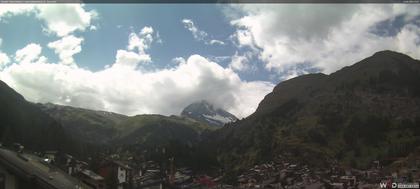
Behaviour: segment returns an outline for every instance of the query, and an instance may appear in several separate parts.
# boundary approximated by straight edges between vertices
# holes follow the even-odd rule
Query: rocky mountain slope
[[[282,82],[275,87],[273,91],[265,97],[259,105],[255,113],[245,119],[226,126],[212,133],[206,145],[210,144],[217,147],[218,158],[226,168],[234,170],[253,165],[258,162],[268,161],[278,154],[286,153],[291,154],[299,160],[314,166],[321,166],[337,161],[347,166],[359,168],[368,167],[373,160],[385,160],[408,155],[415,147],[420,145],[420,62],[406,55],[390,51],[382,51],[357,63],[329,75],[321,74],[313,74],[305,75]]]
[[[197,121],[210,125],[220,127],[227,123],[233,122],[237,120],[237,118],[232,114],[222,109],[214,107],[213,105],[208,102],[204,100],[202,100],[202,101],[190,104],[182,111],[181,116],[190,118]]]
[[[151,115],[145,115],[127,116],[110,112],[91,110],[67,106],[64,106],[48,103],[46,104],[37,104],[41,109],[63,125],[66,131],[74,138],[80,141],[97,145],[114,145],[119,144],[145,146],[145,147],[165,145],[174,140],[187,144],[197,143],[201,133],[206,130],[211,128],[204,124],[187,118],[176,116]]]
[[[25,148],[37,151],[48,150],[71,149],[70,144],[71,140],[65,132],[60,123],[55,120],[43,112],[35,105],[27,101],[19,94],[2,81],[0,81],[0,142],[4,145],[11,145],[14,143],[19,143],[25,146]]]
[[[117,132],[116,125],[129,118],[127,116],[110,112],[90,110],[86,109],[67,106],[58,105],[50,103],[42,104],[38,103],[37,106],[56,120],[62,124],[66,131],[74,138],[85,142],[99,144],[105,144],[109,142],[117,136]]]

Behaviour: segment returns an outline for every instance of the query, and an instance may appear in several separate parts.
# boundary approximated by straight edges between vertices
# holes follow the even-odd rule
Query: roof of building
[[[44,188],[50,189],[86,189],[90,188],[77,179],[67,174],[56,167],[50,165],[46,163],[43,163],[43,159],[37,156],[29,154],[22,153],[18,153],[4,148],[0,148],[0,163],[6,167],[16,175],[25,180],[33,182],[40,185]]]
[[[94,180],[99,180],[97,181],[101,180],[103,180],[105,179],[101,176],[97,174],[90,170],[85,169],[81,171],[81,173],[89,177]]]
[[[126,169],[132,169],[128,164],[122,161],[114,160],[113,162],[119,166]]]

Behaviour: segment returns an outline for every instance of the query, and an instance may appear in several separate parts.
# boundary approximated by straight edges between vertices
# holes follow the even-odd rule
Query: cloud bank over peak
[[[156,57],[151,57],[151,49],[155,43],[162,43],[158,30],[144,23],[132,26],[128,33],[121,33],[124,28],[118,27],[119,36],[115,39],[128,39],[121,49],[107,46],[106,52],[116,53],[110,56],[92,55],[98,70],[94,71],[90,70],[74,56],[81,52],[88,53],[93,52],[91,42],[110,35],[100,32],[115,32],[102,29],[108,27],[105,23],[95,26],[93,22],[99,18],[95,10],[88,10],[84,5],[76,4],[44,5],[13,4],[0,7],[0,21],[7,20],[16,15],[35,16],[47,37],[41,40],[28,41],[18,48],[0,50],[0,78],[28,99],[35,102],[49,102],[86,108],[117,112],[129,115],[152,113],[169,115],[178,114],[185,106],[195,101],[206,100],[241,117],[251,114],[265,95],[271,91],[275,84],[259,80],[266,79],[275,82],[311,72],[319,72],[330,73],[381,50],[388,49],[403,52],[415,58],[420,58],[420,5],[353,5],[349,4],[335,5],[318,4],[314,5],[293,4],[265,5],[250,5],[242,4],[228,5],[230,13],[225,16],[230,27],[222,32],[223,36],[230,36],[230,41],[221,41],[213,38],[212,34],[201,30],[192,19],[185,19],[185,14],[179,15],[173,22],[184,25],[185,30],[171,32],[175,40],[167,38],[168,48],[161,48],[162,52],[152,52]],[[42,50],[47,53],[51,50],[58,56],[58,60],[48,59]],[[170,49],[183,44],[185,48],[180,51]],[[95,31],[94,35],[85,35],[84,31]],[[210,20],[211,24],[218,24],[219,20]],[[192,36],[177,34],[191,32]],[[209,44],[219,48],[207,48]],[[82,54],[80,60],[82,62],[86,54]],[[196,44],[190,37],[201,43]],[[135,31],[131,28],[142,28]],[[156,23],[158,29],[162,26]],[[151,67],[157,69],[147,70]]]
[[[239,117],[244,117],[254,112],[258,104],[269,91],[274,87],[273,83],[261,81],[244,81],[230,68],[226,68],[200,55],[192,55],[185,59],[180,57],[174,58],[175,66],[153,71],[146,70],[137,64],[151,62],[150,55],[146,53],[156,38],[156,33],[153,28],[146,26],[137,33],[133,32],[128,35],[128,44],[126,48],[117,50],[115,63],[99,71],[91,71],[85,68],[78,67],[72,56],[81,51],[80,45],[83,39],[69,35],[48,44],[60,57],[60,63],[50,63],[42,54],[42,47],[38,44],[31,43],[23,48],[16,51],[13,62],[4,67],[0,67],[0,79],[8,84],[31,101],[44,103],[49,102],[91,109],[110,111],[129,115],[142,114],[162,114],[166,115],[179,114],[183,108],[193,102],[205,99],[219,107],[226,109]]]
[[[20,49],[13,55],[8,55],[0,52],[0,79],[12,87],[31,101],[44,103],[49,102],[91,109],[110,111],[129,115],[154,113],[167,115],[178,114],[188,105],[192,102],[205,99],[219,107],[226,109],[239,117],[245,117],[253,112],[262,98],[274,88],[273,83],[261,81],[244,81],[230,68],[226,68],[198,54],[192,55],[187,58],[173,58],[176,65],[158,70],[146,70],[139,65],[152,62],[152,58],[148,52],[153,43],[162,43],[158,32],[149,26],[144,27],[138,32],[129,33],[126,49],[116,49],[115,62],[111,65],[97,71],[92,71],[78,65],[73,56],[81,52],[83,43],[85,39],[77,33],[96,28],[91,22],[98,17],[94,10],[87,11],[83,5],[76,4],[50,5],[13,4],[0,7],[0,19],[8,19],[13,16],[21,14],[33,15],[43,23],[42,27],[47,35],[52,34],[59,38],[44,45],[58,55],[58,62],[51,62],[43,55],[42,46],[37,43],[30,43]],[[209,44],[224,45],[223,41],[209,38],[208,34],[197,29],[192,21],[184,20],[187,28],[192,32],[195,38]]]
[[[242,81],[237,74],[230,69],[223,68],[218,64],[198,55],[191,55],[186,61],[174,68],[150,72],[111,66],[100,71],[94,72],[81,68],[59,64],[45,63],[12,64],[0,72],[0,78],[26,97],[29,101],[40,102],[49,102],[86,108],[110,111],[131,115],[155,113],[168,115],[179,114],[182,109],[192,102],[206,99],[219,107],[225,108],[239,117],[243,117],[252,113],[264,96],[272,90],[273,83],[257,81],[250,82]]]

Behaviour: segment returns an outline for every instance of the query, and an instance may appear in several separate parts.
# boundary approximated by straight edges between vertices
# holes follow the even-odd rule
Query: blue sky
[[[59,4],[36,5],[24,4],[5,5],[0,5],[0,78],[31,101],[44,103],[49,102],[86,108],[111,111],[130,115],[148,113],[157,113],[166,115],[177,114],[188,104],[204,99],[241,117],[251,114],[257,107],[259,102],[279,82],[299,75],[316,72],[330,73],[360,60],[378,51],[389,49],[405,53],[418,59],[420,55],[420,6],[399,4],[373,5],[340,4],[335,5],[271,4],[266,5],[228,4]]]
[[[186,57],[192,54],[206,54],[216,56],[224,56],[232,54],[232,47],[220,46],[208,46],[194,40],[191,33],[185,29],[180,20],[194,17],[195,22],[207,23],[197,26],[218,38],[226,40],[233,29],[227,22],[219,22],[224,19],[216,5],[207,6],[199,5],[190,6],[176,5],[165,5],[131,4],[129,5],[114,5],[110,6],[102,5],[91,5],[86,8],[92,7],[100,13],[100,19],[98,23],[100,30],[88,33],[85,37],[91,41],[85,43],[86,48],[97,48],[98,46],[105,47],[100,49],[95,56],[85,54],[79,56],[82,62],[91,62],[95,61],[106,62],[111,65],[113,62],[115,50],[127,46],[127,35],[132,31],[137,31],[146,26],[151,26],[158,31],[163,43],[161,44],[154,44],[149,53],[155,58],[153,66],[160,68],[165,67],[175,57]],[[94,66],[94,69],[102,68],[104,65],[90,65],[86,64],[86,66]],[[110,40],[103,40],[105,38]]]
[[[115,60],[115,54],[116,50],[126,47],[128,43],[127,36],[132,32],[137,32],[146,26],[149,26],[159,33],[162,43],[154,43],[149,53],[153,58],[153,64],[149,64],[144,67],[147,69],[158,69],[175,66],[171,62],[174,57],[182,57],[186,58],[193,54],[199,54],[207,57],[211,59],[220,57],[218,63],[224,66],[228,66],[231,57],[238,49],[232,44],[230,36],[234,33],[235,29],[230,23],[229,19],[223,14],[223,6],[214,4],[170,4],[166,5],[140,4],[114,4],[110,5],[102,4],[88,4],[84,7],[87,11],[93,10],[98,13],[97,19],[96,17],[91,24],[98,29],[93,31],[75,32],[75,36],[83,36],[84,40],[82,46],[83,51],[74,55],[75,60],[79,66],[95,71],[103,69],[107,65],[113,64]],[[2,51],[9,54],[13,54],[16,50],[21,48],[30,43],[37,43],[45,46],[50,42],[60,38],[53,35],[46,35],[43,31],[43,25],[42,20],[26,15],[18,15],[10,18],[6,18],[0,24],[1,30],[0,35],[3,40]],[[190,31],[186,29],[182,23],[182,19],[191,19],[199,29],[208,33],[210,38],[224,41],[226,45],[207,45],[201,41],[196,41]],[[269,80],[273,82],[278,82],[279,78],[269,77],[269,73],[262,68],[259,73],[252,72],[240,73],[244,80]],[[59,59],[52,49],[48,48],[43,48],[44,55],[52,62],[57,62]],[[260,61],[256,58],[255,62]]]

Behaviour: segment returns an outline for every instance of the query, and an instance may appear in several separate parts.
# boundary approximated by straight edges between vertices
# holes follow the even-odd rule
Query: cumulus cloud
[[[92,25],[92,21],[97,17],[97,13],[94,10],[86,11],[83,4],[11,4],[0,7],[0,19],[10,17],[15,15],[24,14],[33,15],[44,23],[42,26],[44,31],[51,34],[55,34],[57,36],[62,38],[60,39],[49,43],[48,47],[53,49],[60,59],[60,63],[68,65],[76,65],[74,62],[73,55],[81,52],[81,43],[83,42],[83,38],[73,36],[74,31],[84,31],[87,29],[96,30],[96,26]],[[41,47],[37,48],[33,45],[28,47],[32,47],[35,51],[31,53],[25,52],[28,56],[24,59],[16,53],[16,61],[25,63],[33,60],[29,60],[35,53],[40,51]],[[39,60],[46,60],[44,56]]]
[[[81,47],[81,43],[82,43],[84,39],[80,37],[76,37],[72,35],[70,35],[62,38],[56,41],[48,43],[48,47],[55,50],[53,51],[59,56],[61,65],[62,64],[69,65],[75,65],[74,58],[73,60],[73,55],[74,55],[81,52],[82,48]]]
[[[146,26],[138,33],[140,34],[133,33],[135,32],[130,33],[129,38],[129,43],[127,49],[130,50],[137,50],[139,54],[144,54],[145,52],[145,50],[149,49],[151,44],[153,41],[153,36],[152,36],[154,31],[152,27]]]
[[[94,72],[81,68],[68,66],[61,64],[42,63],[34,64],[12,64],[0,72],[0,78],[30,100],[36,102],[49,102],[93,109],[97,109],[117,112],[130,115],[149,113],[156,113],[168,115],[173,114],[179,114],[182,109],[190,103],[198,100],[205,99],[220,107],[225,108],[240,117],[247,116],[255,110],[259,102],[274,87],[271,83],[258,81],[248,82],[242,81],[237,74],[230,69],[225,68],[199,55],[191,55],[184,64],[180,64],[175,67],[151,72],[147,72],[142,70],[128,69],[112,66],[100,71]]]
[[[65,36],[75,31],[83,31],[90,26],[92,21],[98,14],[94,11],[87,11],[84,9],[84,5],[76,4],[47,4],[43,5],[38,5],[36,6],[38,10],[36,15],[39,19],[43,20],[46,24],[46,31],[53,33],[59,36]]]
[[[68,35],[76,31],[85,31],[85,29],[90,27],[93,19],[97,18],[97,14],[94,10],[88,11],[84,10],[84,5],[80,4],[8,4],[0,7],[0,20],[5,17],[8,17],[21,14],[34,14],[36,18],[37,18],[43,21],[45,25],[43,30],[61,37]]]
[[[8,55],[0,51],[0,69],[4,67],[9,63],[10,63],[10,60],[8,56],[6,56]]]
[[[238,55],[238,53],[234,53],[236,54],[231,58],[231,63],[229,64],[229,68],[230,68],[237,71],[244,71],[249,69],[250,68],[249,61],[247,57],[242,55]]]
[[[203,41],[205,44],[210,45],[223,45],[225,44],[223,41],[214,39],[209,39],[209,34],[206,32],[199,29],[194,23],[191,19],[183,19],[182,22],[183,23],[185,28],[191,32],[195,40],[196,39],[198,41]]]
[[[186,60],[182,57],[176,57],[172,59],[172,62],[176,64],[185,64],[186,62]]]
[[[149,49],[156,36],[156,34],[154,38],[154,31],[152,27],[147,26],[143,27],[139,33],[131,32],[129,36],[127,49],[121,49],[117,51],[116,60],[114,66],[119,66],[128,68],[132,69],[136,69],[139,64],[144,63],[148,63],[152,62],[151,58],[149,54],[147,54],[146,50]]]
[[[406,53],[416,58],[420,58],[419,43],[419,26],[413,23],[420,17],[420,6],[388,4],[384,5],[297,5],[236,5],[235,9],[244,15],[232,19],[231,23],[237,30],[232,36],[235,40],[239,48],[248,46],[252,50],[258,52],[259,58],[265,62],[265,67],[280,74],[289,74],[281,76],[286,78],[301,73],[306,73],[307,70],[299,70],[295,68],[318,69],[326,73],[330,73],[345,66],[356,62],[378,51],[388,49]],[[386,32],[391,35],[382,35],[373,31],[390,29],[385,27],[379,27],[382,22],[397,22],[397,17],[403,17],[401,26],[395,33]],[[288,71],[291,68],[295,70]]]
[[[32,102],[49,102],[91,109],[111,111],[129,115],[154,113],[167,115],[178,114],[190,103],[204,99],[241,117],[251,114],[265,95],[271,91],[273,87],[272,83],[260,81],[247,82],[242,80],[232,69],[222,67],[217,63],[199,55],[192,55],[186,59],[179,57],[172,59],[179,64],[167,68],[151,71],[138,66],[139,63],[151,62],[150,55],[146,53],[155,39],[155,32],[152,27],[145,27],[137,33],[133,32],[128,36],[128,44],[126,48],[117,50],[115,63],[98,71],[91,71],[77,66],[72,57],[76,53],[80,52],[80,45],[83,40],[72,35],[66,36],[59,40],[49,43],[48,47],[53,49],[59,55],[61,63],[49,63],[42,54],[42,46],[32,43],[21,49],[17,50],[14,56],[15,61],[0,69],[0,79],[12,87]]]
[[[33,43],[29,44],[23,48],[16,51],[14,58],[16,62],[23,64],[31,63],[39,59],[41,54],[42,48],[39,44],[38,44]]]
[[[92,25],[92,20],[96,18],[97,14],[94,10],[88,11],[84,9],[84,5],[80,4],[56,4],[58,5],[50,4],[11,4],[0,7],[0,19],[1,19],[21,14],[29,14],[34,16],[43,22],[43,30],[48,33],[54,34],[62,38],[58,40],[50,43],[49,42],[48,47],[54,49],[54,52],[59,56],[61,64],[75,65],[73,55],[81,52],[81,45],[83,38],[75,36],[71,34],[76,31],[85,31],[87,28],[93,30],[97,27]],[[34,58],[35,54],[41,50],[40,46],[31,45],[33,46],[27,46],[33,48],[34,52],[20,52],[26,54],[26,58],[21,57],[24,55],[16,54],[15,60],[24,63],[31,62],[30,58]],[[44,57],[40,57],[40,62],[47,59]]]
[[[5,17],[8,17],[21,14],[28,13],[34,10],[34,5],[28,4],[3,4],[0,8],[0,20]]]
[[[131,68],[136,68],[138,64],[142,62],[145,63],[151,62],[151,59],[149,55],[147,54],[137,54],[137,53],[124,50],[118,50],[117,53],[116,57],[115,66],[125,66]]]
[[[10,60],[7,54],[6,54],[1,51],[0,52],[0,69],[4,67],[9,63],[10,63]],[[2,44],[2,39],[0,37],[0,48]]]
[[[55,63],[48,62],[42,54],[42,47],[38,44],[32,43],[18,50],[10,58],[5,54],[0,52],[0,79],[12,87],[31,101],[44,103],[49,102],[60,104],[92,109],[111,111],[129,115],[154,113],[167,115],[180,113],[182,109],[191,103],[204,99],[241,117],[247,116],[253,112],[262,98],[273,89],[273,83],[261,81],[243,81],[232,69],[222,67],[217,63],[199,55],[192,55],[187,58],[173,58],[176,65],[163,69],[150,71],[143,68],[139,64],[153,62],[148,52],[153,43],[162,43],[158,32],[151,27],[144,27],[138,32],[131,32],[128,37],[128,43],[125,49],[116,50],[115,62],[99,71],[92,71],[79,67],[73,57],[82,50],[81,46],[84,39],[76,36],[78,31],[95,30],[96,26],[92,25],[92,21],[97,17],[97,12],[86,10],[84,6],[79,4],[39,5],[24,4],[26,5],[10,5],[0,7],[0,19],[20,14],[29,14],[42,21],[44,31],[60,38],[47,44],[59,57],[59,62]],[[192,21],[184,20],[183,22],[192,33],[195,38],[203,41],[207,44],[224,45],[223,41],[211,39],[207,33],[198,29]]]

